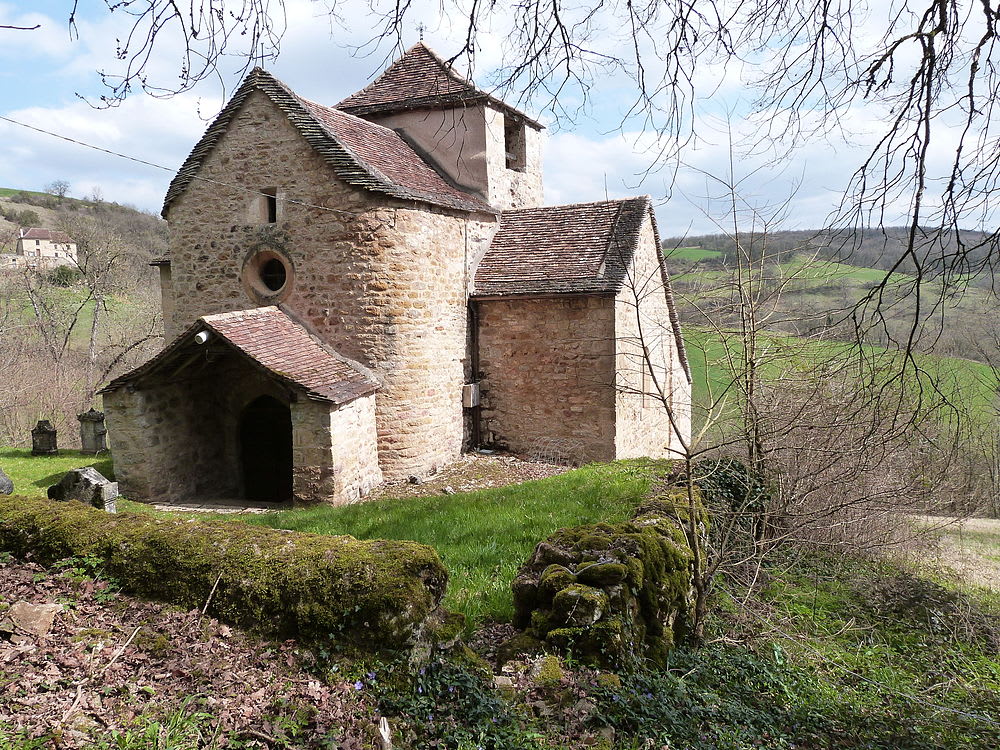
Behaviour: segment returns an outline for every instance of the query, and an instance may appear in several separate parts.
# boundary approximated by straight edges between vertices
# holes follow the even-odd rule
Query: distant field
[[[732,344],[728,350],[716,332],[688,325],[683,331],[693,382],[693,398],[697,411],[704,411],[724,396],[730,409],[737,409],[739,402],[732,387],[734,367],[738,367],[739,349]],[[991,423],[996,392],[1000,385],[994,372],[988,365],[960,358],[923,355],[917,361],[922,369],[939,381],[942,391],[971,413],[982,417],[984,425]],[[760,344],[769,350],[761,372],[763,379],[776,378],[784,367],[797,364],[819,363],[850,354],[851,345],[841,342],[800,338],[767,333]],[[866,347],[868,352],[877,353],[885,351],[876,347]]]
[[[0,188],[0,197],[10,197],[19,193],[42,196],[49,195],[43,192],[9,188]]]
[[[961,520],[936,517],[923,517],[922,521],[931,527],[940,527],[941,539],[940,564],[956,573],[968,583],[1000,592],[1000,519],[976,518]]]

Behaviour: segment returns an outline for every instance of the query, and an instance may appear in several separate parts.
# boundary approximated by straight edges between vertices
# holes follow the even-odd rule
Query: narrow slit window
[[[264,219],[266,223],[277,223],[277,192],[276,188],[265,188],[262,192],[264,193],[263,197],[264,203]]]
[[[518,171],[524,171],[526,166],[525,139],[525,124],[506,114],[504,120],[504,145],[506,157],[506,169]]]

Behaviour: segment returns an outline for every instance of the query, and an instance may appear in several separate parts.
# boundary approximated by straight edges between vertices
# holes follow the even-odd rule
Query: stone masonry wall
[[[487,165],[489,188],[488,199],[491,205],[506,210],[541,206],[544,202],[541,149],[542,132],[528,126],[522,126],[525,142],[525,171],[507,169],[503,112],[488,106],[484,110],[486,123]]]
[[[339,181],[265,95],[256,92],[246,101],[200,171],[200,176],[247,188],[242,190],[196,179],[172,205],[169,216],[175,312],[168,336],[175,335],[200,315],[242,309],[276,302],[305,322],[333,348],[373,369],[384,383],[376,398],[380,464],[386,479],[423,474],[456,458],[462,446],[461,392],[467,353],[468,217],[359,191]],[[293,268],[294,278],[272,301],[253,298],[245,289],[240,276],[244,261],[258,247],[278,252]],[[252,219],[259,198],[246,191],[278,188],[277,224],[268,225]],[[494,224],[490,215],[471,217],[482,224]],[[285,198],[334,210],[287,202]]]
[[[480,301],[480,361],[483,401],[481,413],[484,440],[521,452],[531,452],[546,444],[577,447],[572,456],[562,456],[578,461],[609,460],[615,458],[614,332],[615,306],[611,297],[584,296],[565,298]]]
[[[676,458],[680,445],[667,411],[659,397],[661,392],[668,397],[675,423],[686,439],[690,439],[690,386],[681,365],[668,311],[651,219],[647,216],[641,229],[638,250],[624,287],[615,299],[615,322],[617,361],[616,430],[615,435],[616,455],[620,458],[643,456]],[[643,354],[643,344],[648,352],[648,360]]]
[[[441,169],[456,184],[467,190],[475,191],[484,198],[488,198],[488,186],[486,132],[484,105],[480,105],[440,110],[411,110],[382,115],[370,115],[365,118],[391,129],[399,130]]]
[[[357,501],[382,482],[382,475],[378,465],[375,402],[374,396],[367,396],[338,407],[304,399],[292,405],[293,445],[293,487],[296,499],[307,502],[314,501],[340,505]]]
[[[161,307],[161,312],[163,324],[165,330],[173,330],[174,306],[174,296],[171,272],[171,267],[168,262],[158,266],[160,287]]]

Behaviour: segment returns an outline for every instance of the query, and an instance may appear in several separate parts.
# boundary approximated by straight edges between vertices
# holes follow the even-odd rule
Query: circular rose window
[[[271,250],[263,250],[253,254],[245,261],[242,276],[243,287],[253,300],[263,303],[274,303],[284,298],[291,289],[294,272],[291,262],[278,252]]]

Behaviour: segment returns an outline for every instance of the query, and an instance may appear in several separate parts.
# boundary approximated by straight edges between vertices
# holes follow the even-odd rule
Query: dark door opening
[[[292,500],[292,429],[290,409],[276,399],[265,395],[256,399],[246,406],[240,418],[239,427],[240,454],[245,498],[252,501],[283,502]]]

